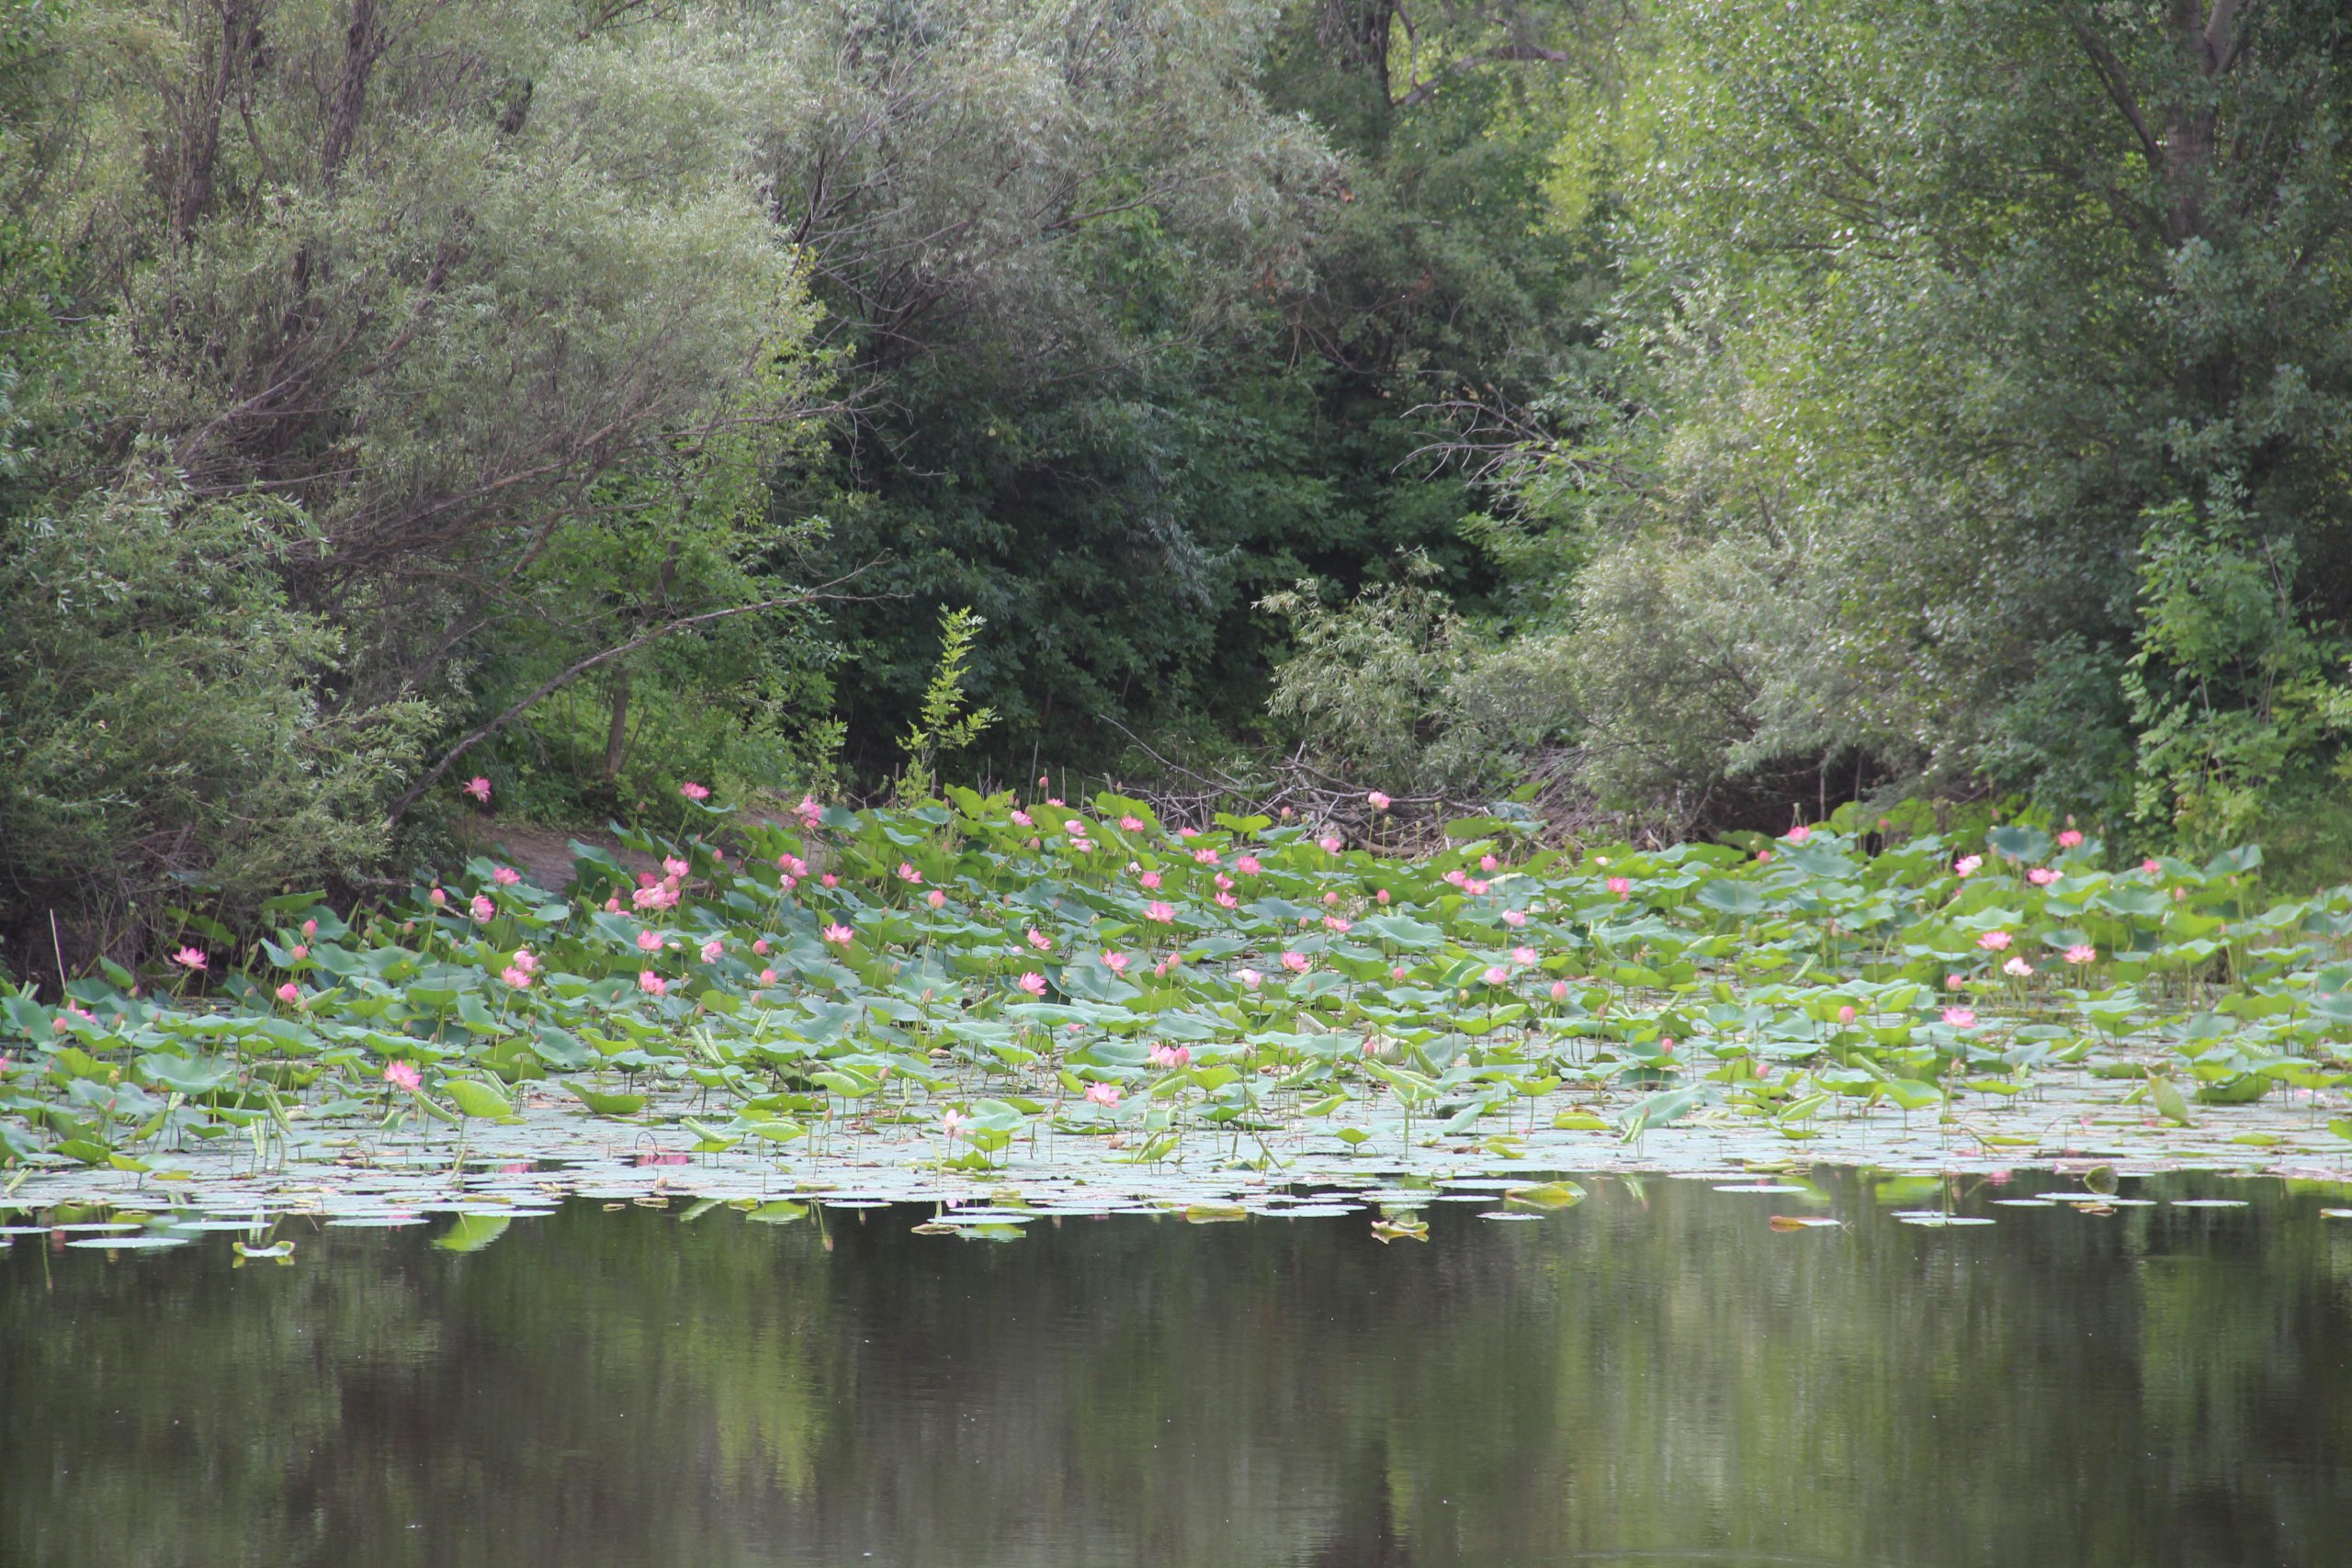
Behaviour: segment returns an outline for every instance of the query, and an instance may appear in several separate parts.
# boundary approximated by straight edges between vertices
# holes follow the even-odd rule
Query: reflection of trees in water
[[[1355,1457],[1347,1469],[1347,1481],[1338,1499],[1337,1518],[1329,1536],[1306,1561],[1306,1568],[1412,1568],[1413,1557],[1408,1541],[1397,1527],[1390,1478],[1391,1462],[1385,1447],[1368,1449]]]
[[[2330,1480],[2347,1431],[2346,1281],[2309,1207],[2078,1214],[2008,1210],[1996,1231],[1941,1235],[1865,1222],[1845,1234],[1772,1235],[1765,1200],[1610,1182],[1559,1219],[1498,1226],[1439,1204],[1431,1244],[1380,1247],[1359,1223],[1046,1222],[1004,1247],[910,1235],[904,1212],[833,1216],[830,1251],[814,1229],[574,1206],[463,1258],[430,1251],[417,1231],[306,1234],[296,1267],[232,1269],[218,1244],[119,1266],[19,1243],[0,1268],[0,1562],[672,1564],[798,1562],[1252,1564],[1374,1568],[1547,1561],[1581,1551],[1709,1550],[1901,1564],[2319,1561],[2348,1506]]]

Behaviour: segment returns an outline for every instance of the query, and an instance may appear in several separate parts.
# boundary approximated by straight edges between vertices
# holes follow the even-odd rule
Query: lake
[[[1825,1168],[1793,1191],[1716,1190],[1730,1181],[1586,1176],[1583,1202],[1543,1213],[1459,1189],[1427,1202],[1428,1239],[1375,1240],[1369,1213],[1188,1224],[1176,1216],[1064,1214],[924,1235],[925,1206],[824,1207],[771,1224],[728,1206],[569,1201],[508,1224],[435,1214],[411,1225],[329,1226],[295,1215],[255,1234],[208,1229],[166,1250],[108,1252],[98,1231],[12,1234],[0,1269],[0,1562],[34,1568],[254,1564],[723,1568],[743,1565],[1535,1568],[1539,1565],[2303,1565],[2338,1560],[2352,1534],[2352,1220],[2324,1216],[2343,1190],[2180,1174],[2125,1181],[2114,1204],[2048,1173],[1903,1183]],[[293,1240],[286,1261],[237,1252]]]

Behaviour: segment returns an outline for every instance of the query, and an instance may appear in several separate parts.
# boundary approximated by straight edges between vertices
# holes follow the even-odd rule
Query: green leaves
[[[2050,1086],[2146,1108],[2187,1134],[2224,1139],[2275,1084],[2333,1094],[2344,1077],[2325,1046],[2352,1022],[2352,972],[2309,915],[2352,909],[2352,892],[2319,896],[2274,920],[2187,867],[2143,886],[2085,871],[2071,891],[1989,869],[1956,890],[1943,847],[1871,856],[1827,828],[1772,860],[1693,852],[1456,867],[1329,855],[1306,826],[1250,822],[1177,839],[1114,796],[1079,831],[1123,838],[1115,856],[1070,852],[995,798],[841,815],[831,827],[747,826],[741,852],[639,835],[679,883],[619,913],[586,900],[518,950],[490,935],[458,879],[346,941],[347,981],[280,1006],[264,983],[301,963],[287,946],[231,999],[187,1008],[78,980],[73,1012],[5,994],[13,1071],[0,1096],[15,1159],[51,1151],[102,1169],[233,1128],[259,1159],[369,1122],[403,1136],[516,1139],[545,1113],[529,1083],[560,1082],[572,1113],[633,1119],[648,1138],[683,1133],[688,1152],[757,1160],[921,1140],[924,1161],[986,1172],[1087,1141],[1105,1158],[1147,1165],[1210,1157],[1280,1166],[1297,1146],[1399,1149],[1403,1158],[1534,1156],[1557,1134],[1608,1132],[1639,1142],[1702,1122],[1707,1138],[1838,1139],[1926,1112],[2011,1119],[1971,1133],[2000,1147]],[[2140,964],[2071,951],[2113,931],[2086,900],[2137,886],[2160,897]],[[719,866],[831,853],[837,885],[745,895]],[[837,964],[824,931],[858,931],[857,969]],[[1052,975],[1068,1000],[1037,1000],[1026,974]]]
[[[646,1108],[647,1097],[641,1094],[598,1091],[576,1080],[567,1080],[565,1088],[596,1115],[618,1118],[637,1115]]]
[[[504,1096],[488,1085],[474,1079],[453,1077],[441,1085],[444,1093],[464,1115],[479,1118],[506,1120],[514,1118],[514,1106]]]

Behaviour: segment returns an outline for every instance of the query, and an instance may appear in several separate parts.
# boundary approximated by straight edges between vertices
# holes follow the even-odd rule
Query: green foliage
[[[2291,539],[2250,540],[2234,507],[2202,521],[2187,502],[2153,512],[2141,551],[2143,628],[2122,683],[2140,739],[2134,814],[2168,826],[2185,843],[2210,851],[2260,823],[2275,789],[2299,770],[2309,771],[2328,740],[2352,728],[2352,691],[2342,679],[2352,645],[2308,626],[2291,597],[2297,565]]]
[[[1328,773],[1403,794],[1471,797],[1496,792],[1510,779],[1516,765],[1560,728],[1565,716],[1555,649],[1531,637],[1500,649],[1453,610],[1447,596],[1428,584],[1437,569],[1424,558],[1408,558],[1397,581],[1367,588],[1343,607],[1326,605],[1310,581],[1261,602],[1289,620],[1294,651],[1276,671],[1270,710],[1303,734],[1316,764]]]
[[[988,707],[967,708],[966,685],[972,649],[985,621],[968,607],[954,610],[942,605],[939,618],[940,649],[934,672],[927,688],[918,717],[900,742],[907,761],[897,784],[899,796],[909,802],[930,797],[935,785],[935,765],[941,751],[959,751],[971,746],[994,720],[995,713]]]
[[[998,69],[990,6],[930,4],[938,47],[862,60],[837,88],[846,107],[791,188],[839,192],[809,217],[822,299],[861,334],[861,364],[892,396],[839,437],[829,463],[785,477],[784,503],[833,520],[829,558],[843,568],[888,554],[876,580],[913,602],[970,604],[990,620],[990,647],[975,661],[974,688],[1005,716],[991,766],[1018,774],[1035,748],[1063,761],[1115,757],[1133,730],[1231,738],[1263,729],[1266,681],[1289,629],[1261,601],[1307,575],[1344,594],[1388,581],[1396,551],[1419,550],[1443,568],[1445,588],[1476,613],[1496,581],[1460,521],[1481,507],[1478,488],[1434,452],[1464,392],[1531,395],[1552,371],[1563,344],[1585,340],[1602,278],[1598,208],[1564,229],[1550,225],[1554,141],[1585,102],[1550,91],[1560,66],[1534,58],[1487,70],[1467,59],[1489,19],[1464,17],[1455,44],[1420,34],[1434,83],[1367,68],[1405,35],[1393,9],[1367,6],[1361,47],[1336,39],[1328,6],[1301,3],[1236,24],[1173,4],[1148,9],[1168,41],[1126,23],[1083,35],[1064,84],[1035,89],[1030,130],[998,126],[996,104],[1022,76]],[[854,772],[879,776],[929,675],[928,629],[883,602],[842,612],[841,693]],[[920,276],[823,234],[851,226],[897,234],[971,233],[972,245]],[[1581,47],[1574,9],[1531,7],[1518,35]],[[888,126],[899,157],[860,130]]]
[[[2316,0],[2214,13],[2210,41],[2174,8],[1872,4],[1662,6],[1627,61],[1624,108],[1595,140],[1635,147],[1615,242],[1626,281],[1610,313],[1616,359],[1562,381],[1557,427],[1516,469],[1521,502],[1558,533],[1552,558],[1584,576],[1561,604],[1602,691],[1589,781],[1608,794],[1704,795],[1721,781],[1859,754],[1873,777],[1966,792],[1987,779],[2030,787],[2048,807],[2138,817],[2199,845],[2245,831],[2264,773],[2326,765],[2338,742],[2320,672],[2347,599],[2346,410],[2351,408],[2352,198],[2340,179],[2348,100],[2340,7]],[[1651,705],[1617,665],[1644,624],[1703,661]],[[2204,546],[2146,521],[2174,505],[2242,520]],[[2165,558],[2145,580],[2143,542]]]
[[[562,4],[346,6],[303,0],[167,14],[116,4],[7,9],[0,40],[0,179],[10,197],[0,239],[0,388],[15,405],[0,509],[28,570],[0,575],[0,617],[17,637],[9,741],[43,761],[17,798],[57,818],[122,829],[119,845],[0,835],[0,924],[75,887],[117,904],[143,895],[159,865],[214,886],[243,909],[308,864],[359,874],[409,798],[397,776],[564,670],[675,620],[785,595],[810,532],[770,525],[763,479],[789,451],[827,374],[797,255],[778,234],[753,147],[768,122],[767,96],[800,68],[791,27],[765,12],[667,14],[655,38]],[[684,716],[668,759],[741,753],[742,774],[820,762],[829,750],[823,663],[807,613],[681,637],[618,670]],[[77,637],[119,691],[150,704],[138,754],[76,762],[85,688],[45,679]],[[546,784],[573,771],[563,715],[509,739]],[[69,632],[54,584],[101,581],[118,607]],[[617,765],[537,796],[558,809],[612,805]],[[218,541],[222,554],[196,570],[187,536]]]
[[[159,922],[164,897],[249,916],[258,900],[295,884],[364,877],[386,845],[385,805],[436,716],[425,703],[388,704],[356,716],[329,709],[321,694],[342,671],[345,638],[329,620],[289,604],[281,580],[285,557],[318,545],[300,511],[267,500],[202,502],[163,485],[102,492],[61,515],[17,516],[0,537],[0,578],[15,585],[9,615],[0,620],[0,820],[8,905],[24,911],[97,909],[119,932]]]
[[[1627,1140],[1668,1137],[1688,1120],[1720,1163],[1725,1137],[1781,1145],[1827,1136],[1881,1145],[1908,1113],[1936,1109],[1975,1135],[2039,1147],[2053,1111],[2150,1103],[2177,1123],[2257,1125],[2284,1144],[2315,1135],[2303,1111],[2262,1112],[2272,1087],[2335,1093],[2349,1080],[2352,888],[2278,903],[2263,892],[2258,849],[2111,869],[2102,844],[1982,813],[1950,836],[1815,827],[1736,847],[1602,845],[1582,859],[1515,849],[1493,817],[1453,822],[1444,852],[1409,861],[1350,849],[1328,824],[1243,818],[1173,831],[1140,802],[1105,793],[1075,807],[950,787],[946,797],[864,812],[811,804],[781,824],[715,801],[689,802],[680,837],[625,836],[664,874],[639,878],[603,851],[582,853],[561,891],[480,859],[355,926],[305,892],[272,903],[264,935],[236,951],[209,934],[173,985],[133,994],[128,970],[76,981],[61,1006],[0,987],[0,1160],[54,1152],[101,1168],[258,1122],[261,1100],[290,1160],[342,1156],[352,1129],[389,1138],[511,1115],[560,1148],[590,1116],[630,1118],[717,1156],[808,1141],[812,1156],[926,1164],[1094,1179],[1113,1158],[1137,1163],[1292,1160],[1299,1180],[1339,1172],[1373,1138],[1400,1170],[1453,1166],[1468,1139],[1518,1158],[1517,1113]],[[512,1094],[501,1086],[561,1076],[570,1094]]]

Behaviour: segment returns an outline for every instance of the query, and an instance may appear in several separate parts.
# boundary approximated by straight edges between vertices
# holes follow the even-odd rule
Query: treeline
[[[2013,792],[2148,839],[2341,832],[2352,374],[2347,23],[2334,4],[1834,3],[1093,0],[0,0],[0,921],[14,952],[50,915],[119,947],[170,905],[234,915],[289,886],[359,888],[416,852],[471,776],[504,808],[559,820],[631,812],[691,776],[729,791],[887,784],[939,656],[943,606],[981,615],[968,683],[997,720],[941,770],[1008,781],[1052,767],[1248,773],[1275,753],[1398,795],[1498,793],[1534,776],[1664,831],[1763,824],[1872,794]]]

